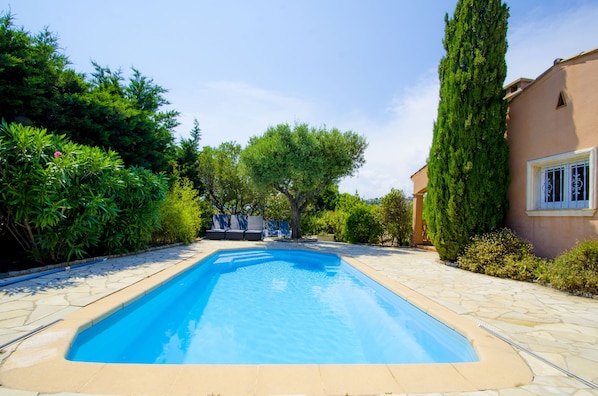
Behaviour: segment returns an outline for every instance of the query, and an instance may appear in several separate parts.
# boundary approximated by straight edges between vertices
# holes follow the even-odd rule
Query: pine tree
[[[427,222],[429,235],[441,258],[454,261],[473,235],[484,233],[501,226],[508,207],[506,193],[510,180],[508,162],[508,147],[505,139],[507,107],[503,86],[506,75],[506,64],[508,7],[499,0],[458,0],[453,19],[445,16],[445,37],[443,42],[446,53],[439,65],[440,92],[437,119],[434,125],[434,134],[428,162],[428,185],[424,208],[424,217]]]

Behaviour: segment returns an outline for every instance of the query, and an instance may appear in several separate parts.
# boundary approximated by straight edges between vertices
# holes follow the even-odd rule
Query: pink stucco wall
[[[526,195],[527,161],[598,146],[598,49],[557,63],[520,92],[511,98],[507,122],[508,130],[507,140],[510,148],[510,167],[512,180],[508,193],[510,208],[506,221],[506,225],[520,235],[532,242],[538,255],[546,257],[553,257],[574,246],[576,242],[588,239],[598,239],[598,215],[589,216],[529,216],[526,212]],[[558,98],[562,91],[567,105],[557,109]],[[590,181],[592,194],[596,194],[596,179]]]

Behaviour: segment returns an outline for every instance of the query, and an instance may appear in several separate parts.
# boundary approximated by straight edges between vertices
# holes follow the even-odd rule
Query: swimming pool
[[[298,250],[252,249],[219,252],[206,258],[157,289],[78,334],[66,358],[75,361],[114,363],[215,364],[383,364],[472,362],[478,359],[469,342],[462,336],[366,276],[335,255]]]

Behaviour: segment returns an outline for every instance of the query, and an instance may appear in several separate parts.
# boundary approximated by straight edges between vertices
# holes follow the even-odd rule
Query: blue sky
[[[157,2],[130,0],[0,0],[0,11],[12,11],[16,24],[35,34],[45,26],[59,36],[59,42],[77,72],[90,73],[92,60],[114,69],[121,68],[128,78],[131,65],[168,90],[166,97],[181,114],[177,137],[187,137],[196,117],[203,132],[202,145],[216,146],[225,141],[235,141],[245,146],[250,136],[260,135],[270,126],[280,123],[306,122],[312,125],[353,131],[366,137],[369,143],[365,164],[355,177],[345,179],[341,184],[341,192],[357,193],[364,198],[382,197],[395,187],[411,194],[412,188],[409,177],[425,163],[431,142],[438,101],[437,66],[443,54],[444,15],[453,13],[457,0],[294,0],[210,1],[176,0]],[[598,2],[594,0],[510,0],[509,40],[507,83],[519,77],[535,78],[550,66],[555,58],[566,58],[598,46]]]

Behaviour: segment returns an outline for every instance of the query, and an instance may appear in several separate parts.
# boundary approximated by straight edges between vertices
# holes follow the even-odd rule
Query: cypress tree
[[[473,235],[484,233],[501,226],[508,208],[506,194],[510,179],[508,161],[508,147],[505,139],[507,107],[503,85],[506,76],[507,24],[509,8],[499,0],[458,0],[453,18],[445,17],[445,36],[443,43],[446,53],[439,64],[440,97],[432,144],[428,161],[428,185],[424,208],[424,214],[431,239],[442,260],[455,260]]]

